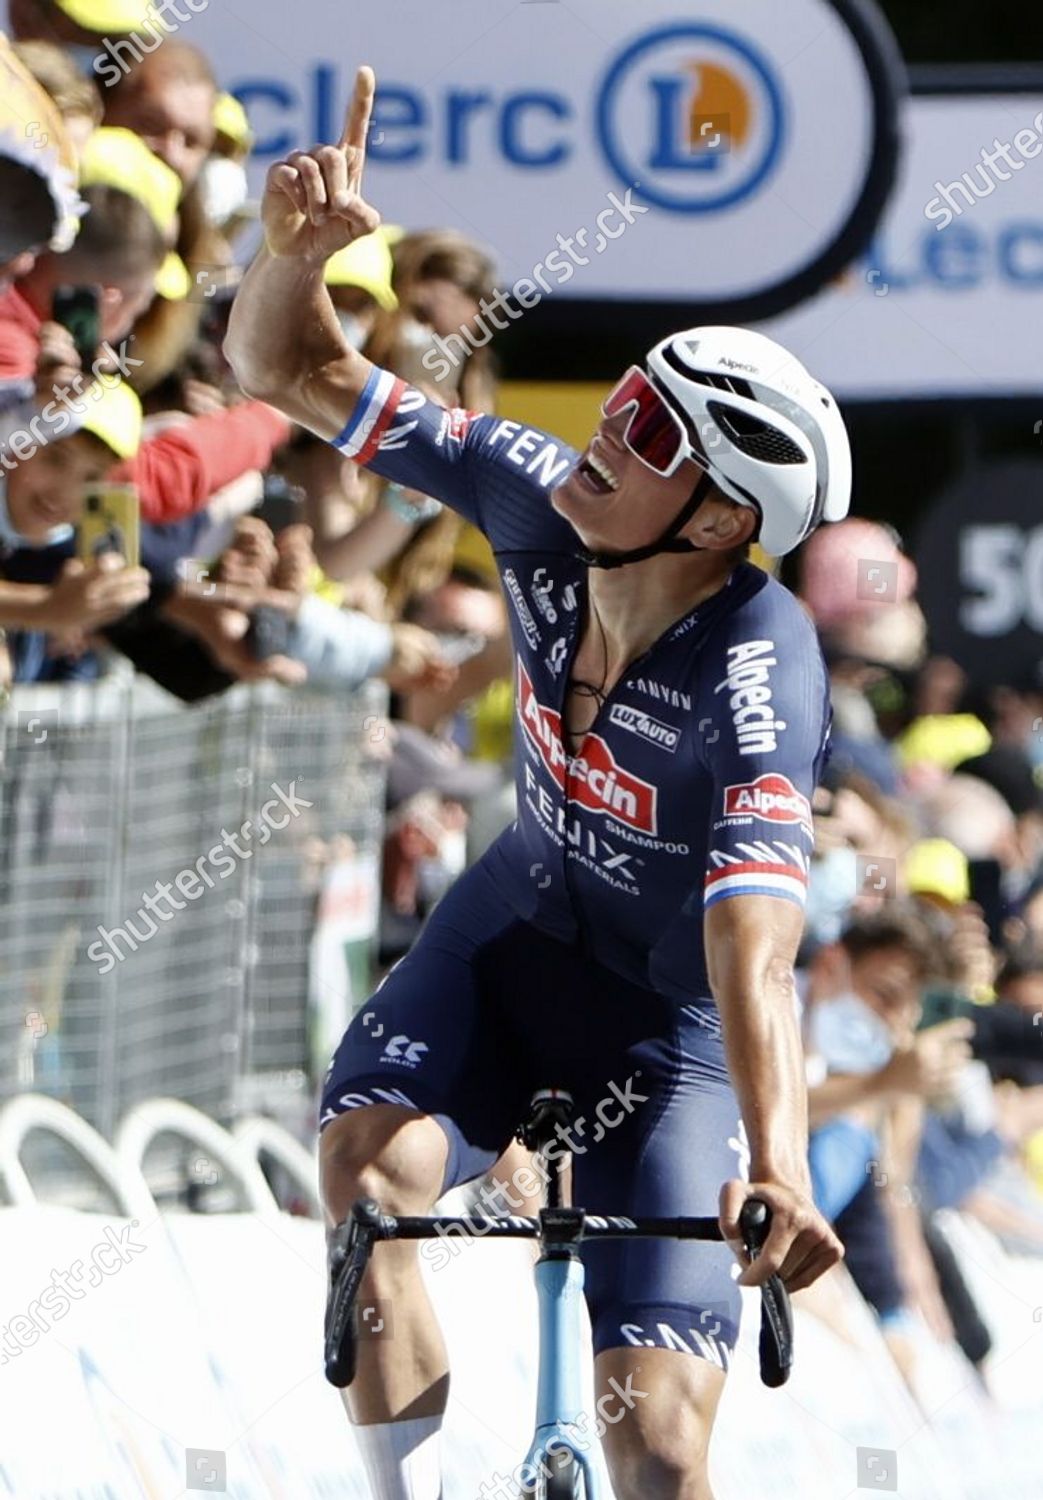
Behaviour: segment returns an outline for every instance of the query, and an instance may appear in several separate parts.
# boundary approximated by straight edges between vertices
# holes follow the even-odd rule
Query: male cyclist
[[[601,1243],[585,1251],[599,1395],[634,1387],[648,1393],[604,1437],[618,1500],[706,1500],[708,1440],[737,1330],[739,1297],[733,1277],[741,1203],[754,1192],[771,1204],[774,1224],[764,1252],[738,1279],[752,1286],[777,1270],[792,1291],[809,1285],[840,1258],[839,1242],[812,1204],[806,1152],[805,1088],[792,978],[812,841],[809,801],[828,736],[828,686],[813,630],[784,588],[744,560],[751,538],[780,555],[848,507],[851,462],[843,423],[830,396],[777,344],[737,329],[694,329],[663,341],[618,383],[582,456],[537,429],[459,410],[448,412],[349,348],[322,280],[325,259],[379,222],[359,193],[374,76],[362,68],[341,143],[293,155],[270,169],[262,208],[266,243],[239,290],[225,347],[242,384],[383,476],[448,503],[490,536],[512,614],[518,698],[517,821],[441,901],[420,940],[348,1030],[332,1063],[322,1107],[322,1189],[332,1225],[364,1194],[394,1213],[426,1213],[446,1188],[484,1173],[508,1143],[534,1089],[552,1083],[575,1095],[574,1199],[589,1210],[648,1215],[718,1214],[730,1247],[663,1242]],[[348,1402],[375,1494],[383,1500],[438,1500],[438,1435],[449,1391],[446,1351],[420,1278],[414,1245],[385,1244],[373,1259],[362,1297],[393,1306],[394,1338],[365,1337]]]

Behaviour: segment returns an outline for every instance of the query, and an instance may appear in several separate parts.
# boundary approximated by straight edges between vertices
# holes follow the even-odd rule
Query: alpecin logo
[[[567,776],[571,800],[594,813],[610,816],[630,828],[654,835],[657,831],[657,788],[630,773],[616,761],[611,749],[599,735],[587,734],[581,756],[569,757],[564,748],[560,713],[540,704],[527,671],[519,659],[519,714],[525,734],[558,787],[564,791]]]
[[[766,773],[751,783],[728,785],[724,795],[724,817],[750,817],[773,823],[812,825],[811,809],[808,799],[796,789],[788,778],[778,773]]]

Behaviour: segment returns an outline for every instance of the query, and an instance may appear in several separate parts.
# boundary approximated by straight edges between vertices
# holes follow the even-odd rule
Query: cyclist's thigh
[[[603,1121],[621,1119],[590,1139],[589,1150],[575,1158],[575,1201],[589,1210],[630,1215],[717,1215],[720,1185],[727,1179],[746,1175],[747,1154],[737,1104],[728,1076],[716,1012],[712,1006],[664,1007],[662,1035],[626,1050],[616,1060],[617,1107],[602,1110]],[[596,1352],[625,1345],[678,1350],[706,1358],[726,1368],[737,1337],[741,1298],[733,1279],[734,1257],[725,1244],[663,1240],[608,1241],[586,1247],[587,1291]],[[602,1054],[600,1074],[612,1065]]]
[[[525,1081],[514,1078],[517,1049],[509,1044],[504,1013],[485,952],[520,924],[479,868],[468,872],[440,903],[414,948],[389,974],[374,995],[360,1008],[335,1052],[324,1086],[319,1129],[348,1111],[382,1103],[403,1105],[434,1117],[445,1132],[449,1146],[444,1189],[482,1174],[497,1159],[523,1116],[527,1097]]]

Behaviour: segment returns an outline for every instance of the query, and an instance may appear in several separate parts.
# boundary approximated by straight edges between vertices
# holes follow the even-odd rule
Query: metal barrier
[[[263,686],[237,687],[213,702],[187,709],[143,678],[81,686],[17,688],[0,724],[0,1098],[30,1089],[62,1099],[110,1139],[116,1122],[136,1101],[162,1094],[189,1102],[223,1120],[257,1106],[259,1077],[307,1092],[309,1061],[309,952],[317,899],[327,865],[355,849],[372,885],[383,825],[383,767],[366,753],[373,741],[364,726],[385,709],[386,691],[379,682],[337,697]]]

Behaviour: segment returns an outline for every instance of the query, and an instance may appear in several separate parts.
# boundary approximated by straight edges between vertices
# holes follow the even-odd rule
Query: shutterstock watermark
[[[35,456],[39,449],[77,429],[77,422],[89,409],[89,402],[100,400],[104,392],[130,376],[132,370],[143,365],[145,361],[131,357],[126,351],[128,340],[124,340],[116,352],[106,340],[101,346],[102,351],[94,361],[89,378],[80,375],[69,385],[53,387],[53,398],[24,427],[14,430],[0,446],[0,466],[9,471]]]
[[[944,184],[939,180],[934,185],[937,195],[924,208],[925,217],[933,221],[938,232],[947,228],[951,223],[978,200],[991,195],[999,182],[1006,182],[1043,151],[1043,110],[1034,117],[1031,127],[1025,127],[1014,135],[1013,142],[1002,142],[995,137],[992,149],[981,148],[980,162],[954,182]]]
[[[67,1270],[51,1269],[49,1284],[29,1302],[24,1312],[16,1313],[0,1330],[0,1367],[35,1345],[43,1334],[68,1314],[74,1302],[82,1301],[89,1290],[97,1287],[149,1247],[134,1240],[133,1231],[139,1227],[139,1220],[133,1219],[117,1228],[107,1224],[103,1238],[88,1251],[88,1263],[77,1258]]]
[[[155,51],[167,37],[177,32],[184,23],[207,8],[210,0],[183,0],[187,14],[178,9],[177,0],[151,0],[146,9],[148,17],[133,35],[122,37],[115,42],[106,38],[92,64],[93,70],[105,86],[112,86],[146,55]],[[147,44],[144,38],[146,34],[152,40]]]
[[[258,846],[266,845],[274,831],[284,830],[292,819],[315,804],[297,795],[295,779],[286,792],[275,782],[269,788],[275,795],[261,807],[257,823],[248,818],[236,833],[221,829],[221,843],[216,843],[191,866],[181,870],[172,881],[157,881],[153,892],[142,892],[142,904],[135,915],[144,929],[140,933],[131,918],[110,931],[99,924],[99,939],[88,946],[87,955],[98,967],[103,977],[127,956],[119,947],[120,941],[132,953],[160,930],[153,914],[165,923],[174,919],[176,913],[185,909],[186,901],[195,901],[215,885],[213,870],[223,881],[236,870],[237,862],[252,858],[253,848],[240,848],[239,840],[251,844],[256,832]],[[174,887],[186,900],[180,901],[173,895]],[[168,903],[171,909],[164,909],[160,902]]]
[[[610,1391],[604,1393],[595,1403],[596,1415],[584,1411],[568,1429],[576,1449],[584,1452],[591,1447],[593,1441],[602,1438],[608,1427],[618,1424],[649,1392],[633,1387],[633,1375],[627,1375],[625,1384],[621,1385],[614,1376],[609,1378]],[[569,1444],[556,1437],[548,1440],[546,1456],[536,1465],[523,1460],[508,1477],[496,1471],[492,1478],[483,1482],[479,1490],[480,1500],[513,1500],[520,1492],[527,1493],[534,1491],[540,1479],[549,1479],[554,1475],[553,1460],[574,1451]]]
[[[491,298],[482,297],[479,302],[479,315],[448,336],[434,335],[436,347],[425,351],[421,363],[441,382],[475,350],[489,344],[495,330],[502,331],[575,276],[577,267],[589,266],[592,257],[582,253],[590,241],[587,227],[580,227],[570,235],[556,234],[556,247],[534,266],[530,276],[522,276],[507,290],[497,288]],[[599,255],[642,215],[650,211],[647,205],[634,204],[632,198],[635,185],[627,188],[621,199],[614,190],[607,193],[608,205],[596,215],[593,254]],[[510,321],[500,321],[495,314],[502,310]],[[548,280],[548,274],[556,279],[552,285]],[[520,306],[511,308],[511,298]]]
[[[420,1253],[434,1271],[442,1269],[452,1261],[462,1247],[487,1233],[489,1219],[507,1217],[548,1185],[555,1162],[564,1154],[585,1155],[591,1145],[600,1143],[607,1131],[615,1128],[651,1097],[636,1091],[635,1080],[639,1071],[622,1085],[610,1081],[607,1095],[596,1104],[589,1144],[585,1144],[588,1121],[582,1114],[567,1126],[558,1121],[554,1126],[557,1139],[549,1143],[541,1155],[515,1169],[508,1184],[495,1177],[478,1191],[478,1211],[468,1215],[469,1226],[437,1225],[438,1238],[420,1242]]]

